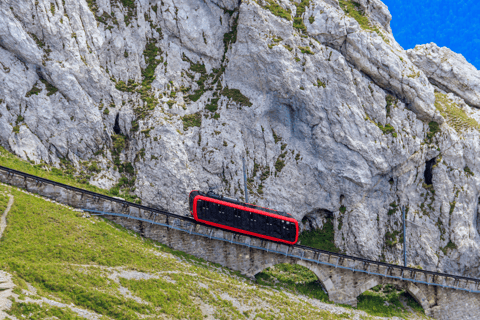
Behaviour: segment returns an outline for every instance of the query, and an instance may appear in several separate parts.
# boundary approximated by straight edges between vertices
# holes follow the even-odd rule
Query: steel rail
[[[401,276],[387,275],[387,272],[383,273],[373,272],[367,270],[359,269],[352,267],[344,266],[338,263],[334,264],[329,262],[307,258],[303,256],[304,251],[302,251],[302,256],[300,256],[286,252],[275,250],[258,246],[251,245],[247,243],[227,239],[196,232],[167,224],[147,219],[124,214],[115,213],[89,209],[82,209],[83,211],[91,213],[94,215],[101,216],[108,215],[121,217],[140,221],[162,226],[195,235],[243,246],[250,248],[266,251],[270,253],[274,253],[315,263],[352,271],[366,273],[383,277],[388,278],[417,283],[464,291],[475,293],[480,293],[480,290],[470,290],[466,288],[457,287],[440,284],[438,283],[425,281],[408,278],[403,277],[403,271]],[[310,250],[310,247],[298,246],[298,247]],[[321,250],[327,254],[331,252]],[[414,270],[422,272],[422,270],[414,269]],[[393,268],[391,264],[389,268]],[[399,269],[405,269],[400,267]]]
[[[101,198],[109,201],[118,203],[146,211],[156,213],[197,224],[201,224],[189,217],[179,215],[160,209],[153,208],[134,203],[121,199],[79,188],[36,176],[6,167],[0,165],[0,170],[8,172],[10,174],[14,174],[40,182],[49,184],[91,196],[94,198]],[[331,256],[338,257],[338,261],[341,259],[346,259],[363,262],[364,264],[381,266],[389,268],[394,268],[402,270],[402,274],[406,271],[445,278],[451,278],[457,281],[462,280],[475,283],[477,288],[480,283],[480,279],[473,278],[457,275],[448,274],[425,270],[391,264],[343,254],[334,252],[327,251],[297,244],[290,247],[312,251],[316,253],[324,254]],[[412,279],[368,272],[368,273],[391,278],[395,278],[407,281],[422,283],[472,292],[476,293],[480,291],[474,291],[457,287],[452,287],[433,283],[429,283],[414,279]],[[348,267],[342,266],[338,264],[331,264],[331,266],[358,272],[367,272],[360,269],[356,269]],[[318,261],[278,251],[274,253],[286,255],[313,262]],[[151,223],[151,220],[125,215],[130,218]],[[121,216],[118,213],[104,213],[101,215],[114,215]],[[224,229],[208,225],[207,227],[215,229]],[[235,242],[231,242],[237,244],[246,245],[245,243]],[[263,250],[266,248],[249,246]],[[181,231],[190,232],[190,231],[181,229]],[[218,238],[218,240],[226,241],[224,239]],[[269,240],[262,239],[264,242]],[[241,234],[241,235],[249,237],[247,235]],[[215,237],[207,236],[211,238]],[[271,249],[269,252],[273,252]]]

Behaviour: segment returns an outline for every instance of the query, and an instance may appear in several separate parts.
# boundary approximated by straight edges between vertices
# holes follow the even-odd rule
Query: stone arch
[[[289,259],[290,260],[272,261],[263,265],[259,266],[255,266],[248,271],[248,276],[252,277],[266,269],[276,265],[284,263],[295,264],[305,267],[314,273],[320,283],[327,293],[330,299],[330,293],[336,290],[334,284],[330,278],[327,272],[323,271],[321,265],[313,264],[309,262],[303,260]]]
[[[326,290],[329,297],[330,299],[330,295],[332,291],[335,291],[335,287],[334,284],[330,278],[329,274],[323,270],[321,265],[315,264],[302,260],[296,260],[295,263],[297,264],[305,267],[311,271],[315,274],[325,290]]]
[[[409,282],[406,285],[406,289],[409,294],[421,305],[424,310],[426,315],[431,315],[431,311],[429,302],[428,301],[427,297],[423,291],[417,286],[413,283]]]
[[[429,303],[427,298],[423,291],[417,286],[411,282],[394,280],[390,281],[385,279],[384,282],[380,277],[376,277],[368,280],[361,285],[356,288],[356,298],[364,292],[380,284],[396,284],[401,286],[421,305],[424,310],[426,315],[430,315],[431,311]]]

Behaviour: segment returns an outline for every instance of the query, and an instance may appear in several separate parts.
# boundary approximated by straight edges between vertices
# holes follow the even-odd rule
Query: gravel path
[[[12,195],[8,194],[9,200],[7,207],[2,215],[1,219],[0,220],[0,240],[6,227],[6,218],[8,213],[12,206],[14,201],[14,197]]]
[[[15,286],[11,278],[11,275],[1,270],[0,271],[0,320],[4,319],[8,316],[11,319],[16,319],[16,318],[8,315],[3,311],[9,309],[12,303],[8,298],[14,293],[12,291]],[[9,201],[7,207],[3,213],[0,219],[0,240],[6,227],[6,218],[8,213],[12,206],[14,201],[14,197],[8,193]]]

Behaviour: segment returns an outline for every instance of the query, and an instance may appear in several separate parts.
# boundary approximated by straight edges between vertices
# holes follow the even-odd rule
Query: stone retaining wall
[[[76,191],[22,177],[17,175],[9,175],[0,169],[0,181],[19,187],[76,208],[100,210],[107,212],[123,213],[180,228],[189,231],[181,231],[168,227],[116,216],[104,216],[108,219],[138,233],[143,236],[164,244],[172,248],[221,265],[251,277],[268,267],[281,263],[295,263],[306,267],[315,273],[327,292],[331,301],[356,306],[358,295],[379,284],[394,284],[407,290],[423,307],[426,314],[438,319],[480,319],[480,294],[399,280],[366,273],[352,271],[307,261],[271,251],[294,253],[299,257],[315,259],[325,262],[346,266],[357,262],[346,259],[338,261],[336,257],[325,255],[315,257],[315,252],[289,246],[240,235],[184,220],[163,215],[154,215],[150,212],[130,206],[124,207],[121,203],[93,197]],[[370,272],[400,276],[397,269],[375,266]],[[189,232],[205,234],[206,236],[195,235]]]

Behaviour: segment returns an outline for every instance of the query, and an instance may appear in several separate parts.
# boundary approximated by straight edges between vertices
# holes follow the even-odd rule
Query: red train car
[[[253,236],[265,239],[292,245],[298,241],[299,228],[297,220],[287,213],[240,202],[236,200],[218,195],[212,192],[205,193],[195,190],[190,193],[189,198],[189,203],[190,211],[196,221],[228,230]]]

